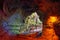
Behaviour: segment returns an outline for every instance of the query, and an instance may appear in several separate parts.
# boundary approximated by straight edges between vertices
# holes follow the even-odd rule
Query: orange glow
[[[52,23],[57,21],[57,17],[51,16],[50,15],[50,20]]]
[[[56,22],[58,20],[56,16],[50,16],[48,19],[47,24],[50,26],[52,26],[54,22]]]

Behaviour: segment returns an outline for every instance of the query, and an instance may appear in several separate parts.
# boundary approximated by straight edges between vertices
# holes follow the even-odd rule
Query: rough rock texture
[[[53,27],[52,28],[48,27],[44,28],[43,31],[42,36],[38,37],[40,38],[35,38],[36,34],[28,35],[20,35],[14,36],[10,36],[6,33],[5,33],[1,27],[3,26],[0,26],[0,39],[3,40],[58,40],[58,38],[55,33]],[[60,3],[58,0],[53,1],[55,0],[46,0],[38,1],[40,0],[35,0],[35,2],[33,3],[36,3],[41,11],[43,12],[45,16],[44,20],[46,20],[44,22],[46,23],[47,18],[51,15],[54,15],[52,16],[56,15],[57,17],[57,14],[59,19],[60,14],[60,10],[59,12],[60,8],[59,9],[60,5],[59,3]],[[0,24],[2,22],[1,18],[2,20],[2,17],[5,21],[6,19],[5,18],[9,17],[6,15],[8,14],[3,13],[0,13],[0,21],[1,19]],[[25,0],[25,2],[26,2],[26,1]],[[23,2],[22,1],[22,3],[23,3]],[[28,5],[29,5],[29,4],[28,3]],[[2,7],[2,9],[3,9],[3,8]],[[40,15],[40,14],[39,13],[39,15]],[[4,15],[4,16],[3,17],[3,15]],[[33,4],[33,5],[34,5],[34,4]]]

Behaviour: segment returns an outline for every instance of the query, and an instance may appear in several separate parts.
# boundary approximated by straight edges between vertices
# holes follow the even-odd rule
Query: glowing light
[[[56,22],[58,20],[56,16],[50,16],[48,19],[47,24],[50,26],[52,26],[54,22]]]
[[[52,23],[57,21],[57,17],[53,16],[50,16],[50,20]]]

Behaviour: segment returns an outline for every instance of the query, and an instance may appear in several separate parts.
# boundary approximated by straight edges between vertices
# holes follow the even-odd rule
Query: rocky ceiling
[[[50,15],[55,16],[55,15],[60,16],[60,0],[0,0],[0,9],[4,10],[3,9],[4,5],[3,7],[5,1],[10,8],[10,10],[11,10],[18,7],[19,8],[20,7],[24,9],[25,11],[29,12],[33,11],[37,11],[39,15],[41,15],[45,17],[50,16]],[[42,15],[41,13],[42,11]],[[40,13],[39,14],[39,12],[40,12]],[[46,16],[46,14],[47,14],[47,15]]]

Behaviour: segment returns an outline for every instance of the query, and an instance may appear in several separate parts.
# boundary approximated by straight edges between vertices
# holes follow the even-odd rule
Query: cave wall
[[[31,12],[36,11],[39,14],[39,16],[41,16],[41,19],[44,21],[45,24],[46,23],[49,16],[53,15],[52,16],[58,16],[59,19],[59,16],[60,16],[60,8],[59,8],[60,7],[60,4],[59,3],[60,3],[60,1],[59,0],[21,0],[19,5],[19,2],[18,3],[19,6],[17,6],[12,8],[16,8],[16,9],[13,10],[13,12],[17,9],[16,7],[20,8],[19,7],[22,8],[24,12],[23,12],[23,17],[24,15],[26,16],[31,14]],[[27,36],[24,36],[24,35],[18,35],[13,37],[13,36],[9,36],[8,34],[3,31],[3,29],[1,28],[2,26],[0,27],[1,30],[0,30],[0,38],[1,40],[11,40],[12,39],[12,40],[52,40],[53,39],[53,40],[58,40],[58,37],[56,35],[54,31],[53,27],[51,28],[49,27],[48,28],[44,28],[43,35],[37,39],[37,38],[34,38],[34,36],[36,36],[36,34],[28,35]],[[1,20],[0,23],[1,23],[2,20],[3,20],[3,18],[7,18],[11,14],[12,15],[12,13],[8,13],[9,11],[7,11],[8,9],[7,9],[4,11],[3,7],[4,7],[4,1],[6,1],[6,0],[3,1],[1,0],[0,2],[0,5],[1,7],[0,7],[0,20]],[[14,3],[13,0],[7,0],[7,2],[12,2],[11,4],[13,5],[15,5],[15,4],[13,4]],[[2,2],[1,1],[2,1]],[[17,4],[16,5],[17,5]],[[42,15],[42,16],[41,15]],[[53,37],[53,38],[52,38]]]

